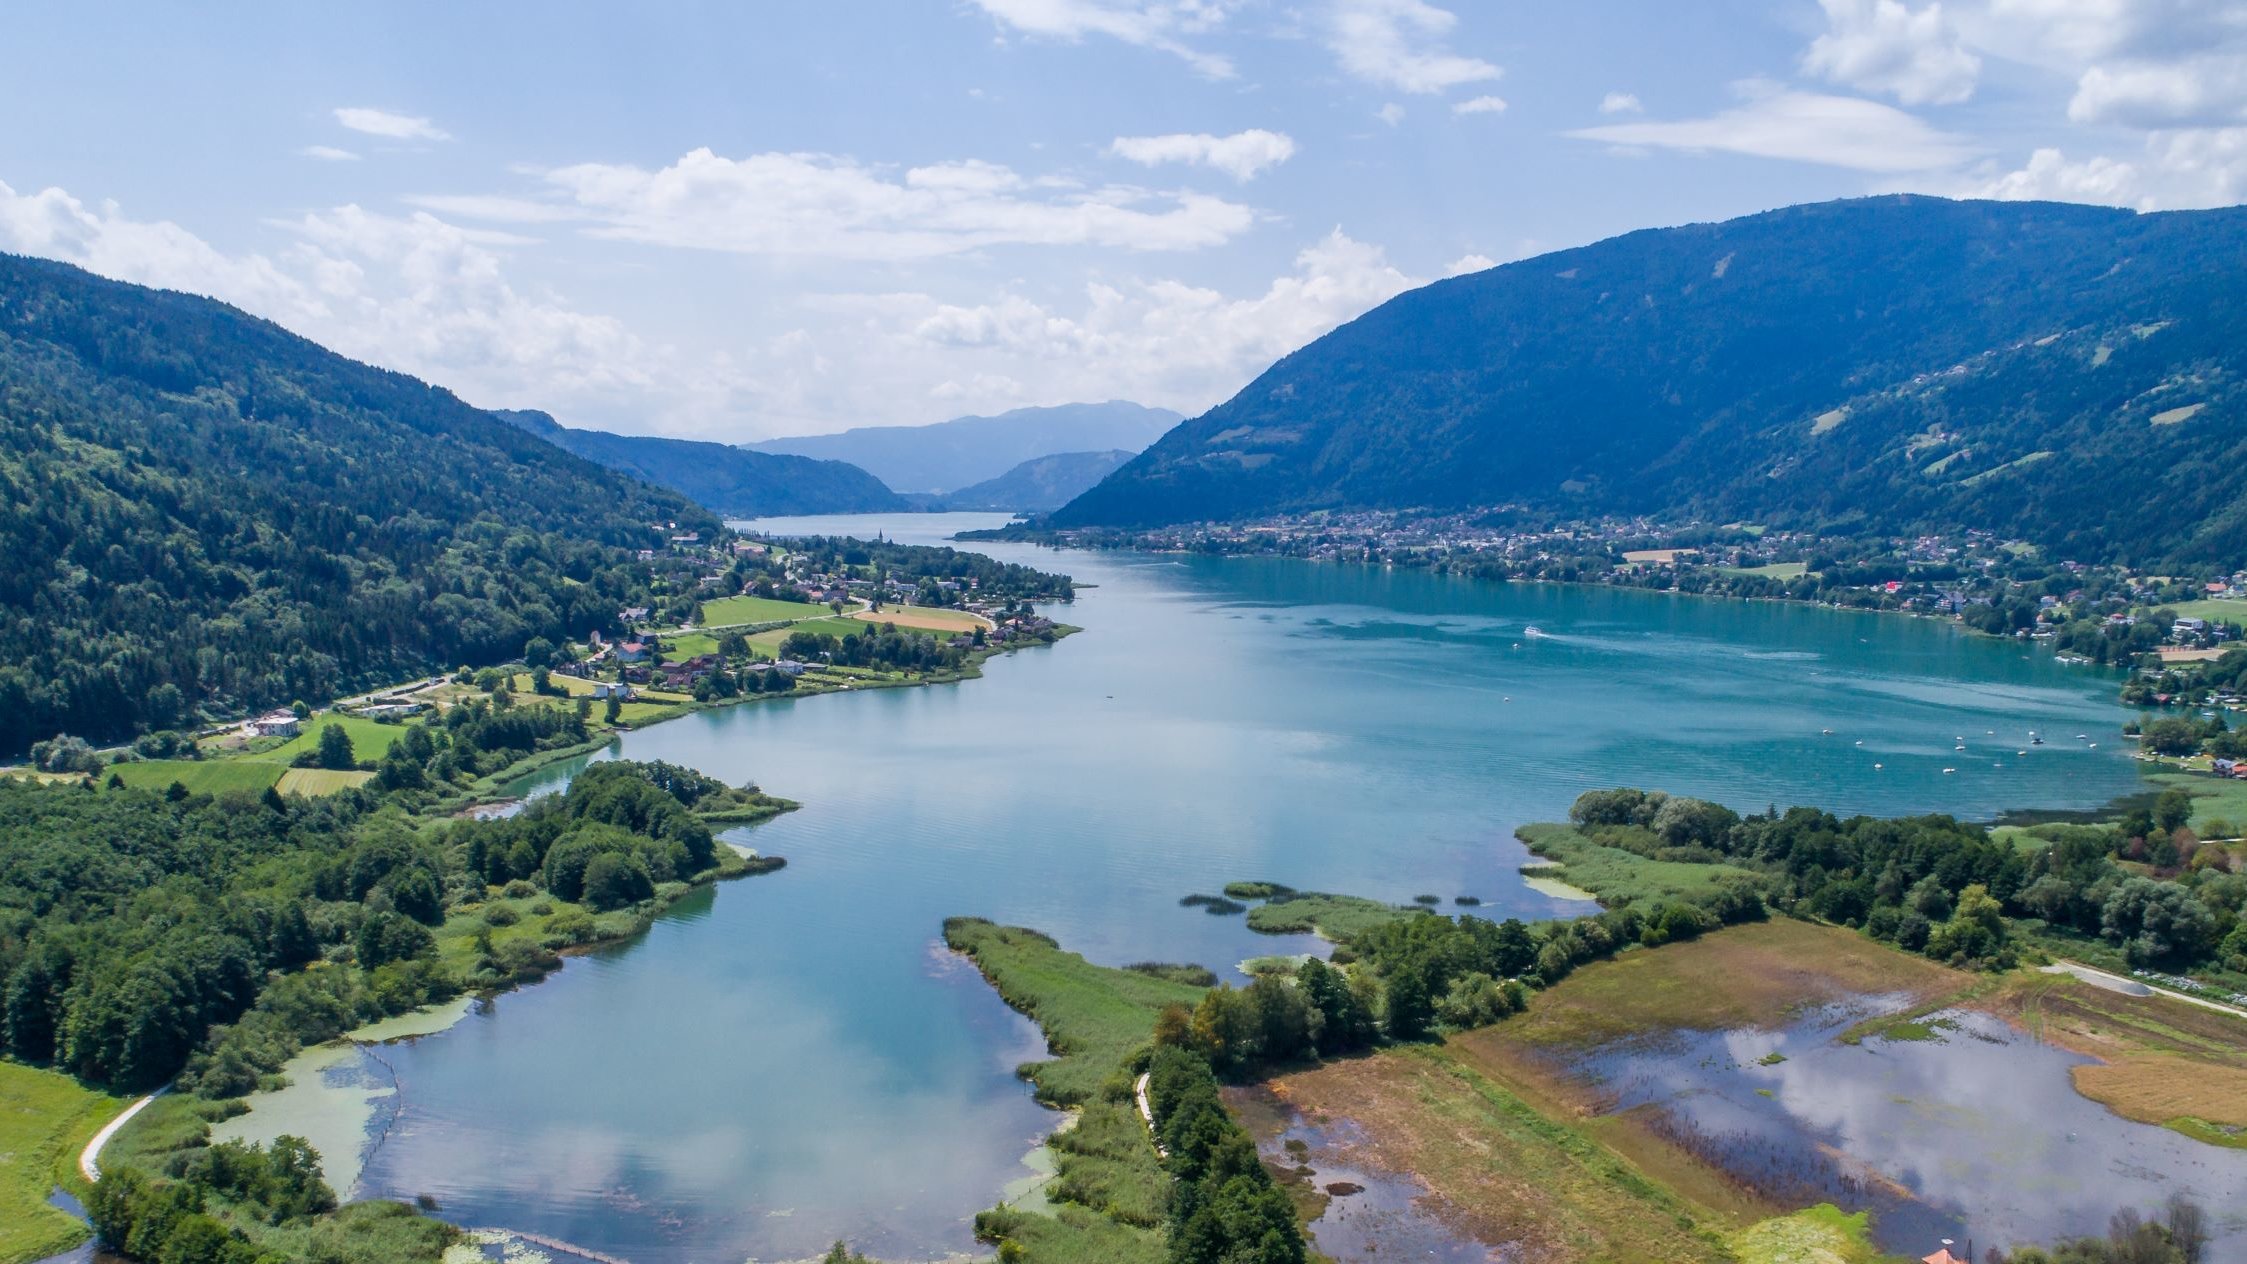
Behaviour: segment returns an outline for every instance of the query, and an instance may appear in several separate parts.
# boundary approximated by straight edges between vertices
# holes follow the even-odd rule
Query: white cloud
[[[1609,92],[1603,98],[1598,108],[1600,113],[1608,115],[1641,113],[1644,109],[1640,100],[1635,94],[1623,92]]]
[[[1327,18],[1328,46],[1348,74],[1367,83],[1404,92],[1426,94],[1442,92],[1458,85],[1499,79],[1502,69],[1488,62],[1454,53],[1443,42],[1457,22],[1456,15],[1420,0],[1332,0]]]
[[[358,161],[361,156],[352,151],[325,145],[310,145],[299,151],[302,156],[318,160],[331,162]]]
[[[2037,149],[2024,168],[1987,180],[1971,191],[1977,196],[2004,200],[2054,200],[2128,205],[2136,197],[2140,174],[2132,164],[2098,156],[2071,163],[2058,148]]]
[[[1003,165],[973,160],[932,164],[895,173],[832,154],[766,153],[730,160],[704,147],[655,172],[629,165],[586,163],[543,172],[549,199],[420,196],[415,204],[456,214],[515,222],[581,220],[593,236],[669,246],[783,257],[882,260],[934,258],[1009,244],[1106,246],[1140,250],[1187,250],[1220,244],[1249,229],[1256,217],[1249,207],[1190,191],[1159,193],[1127,185],[1080,189],[1063,180],[1030,181]]]
[[[1246,182],[1264,170],[1287,161],[1296,151],[1295,142],[1287,135],[1261,129],[1251,129],[1223,137],[1204,133],[1116,138],[1108,149],[1111,153],[1148,167],[1172,161],[1205,166],[1230,174],[1236,181]]]
[[[1443,275],[1447,278],[1485,270],[1497,266],[1497,261],[1479,253],[1470,253],[1454,261],[1446,267]]]
[[[452,137],[425,117],[405,115],[369,107],[339,107],[333,113],[337,122],[347,129],[387,139],[406,140],[445,141]]]
[[[1948,194],[2016,200],[2036,199],[2074,201],[2131,207],[2142,210],[2187,209],[2237,205],[2247,198],[2247,127],[2222,129],[2208,128],[2158,132],[2147,135],[2139,155],[2132,159],[2097,153],[2071,159],[2061,148],[2039,148],[2018,170],[1979,169],[1967,180],[1932,190]]]
[[[1915,12],[1899,0],[1820,0],[1830,27],[1812,43],[1801,59],[1804,71],[1853,88],[1890,94],[1906,105],[1952,104],[1966,100],[1974,91],[1981,67],[1980,58],[1966,49],[1937,2]]]
[[[275,253],[225,254],[174,222],[131,220],[113,202],[92,208],[59,188],[22,196],[0,183],[0,248],[63,260],[116,279],[208,295],[244,308],[347,355],[426,378],[479,402],[568,401],[627,395],[639,409],[665,402],[644,395],[657,385],[665,353],[642,343],[611,318],[578,311],[557,298],[525,294],[506,279],[501,257],[463,231],[424,213],[395,218],[347,205],[285,222],[290,241]]]
[[[1396,102],[1387,102],[1374,112],[1374,117],[1383,123],[1391,127],[1398,126],[1406,115],[1406,109]]]
[[[1966,138],[1934,129],[1916,116],[1873,101],[1797,91],[1753,81],[1737,86],[1746,98],[1740,106],[1700,119],[1609,124],[1571,131],[1567,135],[1621,146],[1666,148],[1696,152],[1722,152],[1822,164],[1882,174],[1950,169],[1974,156],[1975,148]]]
[[[1455,115],[1493,114],[1505,112],[1509,104],[1502,98],[1492,95],[1483,95],[1456,103],[1451,108]]]
[[[2120,125],[2151,130],[2233,125],[2247,121],[2247,53],[2184,57],[2166,61],[2128,60],[2091,66],[2083,72],[2067,110],[2073,122]]]
[[[936,390],[950,403],[968,406],[1035,400],[1124,397],[1198,411],[1223,400],[1280,357],[1420,282],[1391,266],[1379,247],[1356,241],[1337,229],[1296,255],[1293,270],[1254,296],[1237,298],[1175,280],[1096,281],[1086,286],[1083,310],[1065,313],[1015,293],[975,305],[944,304],[925,296],[890,295],[862,300],[875,321],[893,330],[894,350],[880,357],[886,364],[944,366]],[[1009,384],[1007,394],[981,395],[971,389],[978,373],[996,375]]]
[[[1175,55],[1206,76],[1223,80],[1236,73],[1229,58],[1193,47],[1182,37],[1206,33],[1220,26],[1232,4],[1227,0],[972,0],[976,5],[1002,25],[1028,34],[1075,41],[1092,34]]]

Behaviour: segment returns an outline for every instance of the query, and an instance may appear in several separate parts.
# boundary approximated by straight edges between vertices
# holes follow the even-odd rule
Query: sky
[[[308,5],[248,1],[219,5],[20,5],[0,33],[0,250],[62,259],[120,279],[217,296],[348,355],[424,377],[483,407],[544,408],[569,425],[733,442],[1114,397],[1196,413],[1228,398],[1276,359],[1409,287],[1640,228],[1722,219],[1789,204],[1890,192],[2099,202],[2154,212],[2247,200],[2247,5],[2233,0],[1215,0],[772,0],[619,6],[562,0]]]

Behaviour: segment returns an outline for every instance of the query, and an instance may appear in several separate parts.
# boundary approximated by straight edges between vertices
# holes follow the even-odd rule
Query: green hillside
[[[605,467],[678,492],[715,513],[741,517],[893,511],[905,507],[905,502],[873,475],[844,461],[765,453],[713,443],[565,428],[545,413],[533,410],[502,410],[493,415]]]
[[[315,701],[419,672],[513,656],[535,634],[557,639],[605,626],[646,584],[631,551],[661,544],[667,524],[715,530],[717,522],[685,498],[611,473],[501,422],[434,386],[341,357],[215,300],[107,281],[67,265],[0,255],[0,554],[0,756],[61,731],[100,741],[301,699]]]
[[[1642,513],[1799,527],[1891,531],[1980,526],[2026,537],[2080,559],[2234,559],[2247,524],[2247,209],[2150,214],[2063,204],[1960,202],[1899,196],[1791,208],[1723,223],[1644,231],[1438,283],[1402,296],[1286,357],[1225,404],[1187,423],[1052,518],[1055,526],[1136,526],[1340,507],[1448,509],[1507,503],[1555,513]]]
[[[1059,508],[1129,462],[1135,453],[1115,448],[1107,451],[1059,453],[1026,461],[998,477],[965,487],[939,498],[945,510],[1039,511]]]

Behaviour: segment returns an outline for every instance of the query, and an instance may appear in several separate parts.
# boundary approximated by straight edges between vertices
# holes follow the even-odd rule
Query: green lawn
[[[320,729],[340,724],[350,737],[355,757],[360,763],[371,763],[379,760],[404,733],[406,725],[386,724],[359,717],[321,714],[306,722],[301,733],[282,745],[247,758],[252,760],[286,765],[293,762],[298,755],[317,750]]]
[[[365,784],[376,776],[375,772],[363,770],[337,770],[302,768],[290,768],[283,772],[277,783],[279,793],[316,797]]]
[[[793,602],[743,595],[702,603],[701,620],[703,627],[720,627],[812,618],[827,612],[827,607],[810,603]]]
[[[2195,617],[2217,622],[2224,622],[2247,625],[2247,600],[2219,599],[2205,599],[2185,602],[2165,604],[2162,608],[2173,610],[2178,617]]]
[[[84,1088],[66,1075],[9,1063],[0,1063],[0,1264],[21,1264],[64,1251],[86,1238],[86,1229],[77,1219],[45,1203],[61,1169],[74,1166],[77,1153],[95,1130],[125,1106],[122,1101]]]
[[[747,638],[753,652],[765,657],[776,657],[780,646],[791,634],[804,632],[841,638],[867,629],[868,625],[861,621],[828,616],[806,620],[787,627],[771,629],[751,635]]]
[[[1246,924],[1254,931],[1278,934],[1313,932],[1330,941],[1342,942],[1375,927],[1405,917],[1426,915],[1418,905],[1398,906],[1360,897],[1307,892],[1295,894],[1249,909]]]
[[[664,647],[660,657],[661,661],[667,663],[681,662],[704,654],[715,654],[719,648],[717,638],[708,633],[696,633],[672,634],[661,639]]]
[[[2147,780],[2163,789],[2182,788],[2192,797],[2193,814],[2190,824],[2197,831],[2205,833],[2210,821],[2220,821],[2232,827],[2232,833],[2247,828],[2247,781],[2176,772],[2145,773]]]
[[[251,759],[226,760],[215,759],[198,761],[170,760],[146,760],[113,765],[110,770],[126,785],[134,788],[163,791],[176,781],[193,794],[215,794],[228,790],[262,791],[276,784],[286,769],[278,764]]]
[[[1592,894],[1605,906],[1611,908],[1642,900],[1658,901],[1691,900],[1713,894],[1731,879],[1761,880],[1760,874],[1727,864],[1702,864],[1652,860],[1626,850],[1601,845],[1567,824],[1535,824],[1521,827],[1516,833],[1533,853],[1561,865],[1560,879]]]

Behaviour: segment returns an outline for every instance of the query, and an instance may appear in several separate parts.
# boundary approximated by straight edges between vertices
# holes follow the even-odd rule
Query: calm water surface
[[[804,1258],[839,1237],[889,1259],[972,1251],[971,1215],[992,1203],[1050,1122],[1010,1074],[1040,1043],[939,941],[943,918],[966,913],[1043,928],[1097,961],[1192,960],[1223,969],[1253,953],[1312,949],[1177,905],[1179,896],[1248,877],[1404,900],[1418,893],[1478,895],[1490,916],[1547,916],[1584,908],[1524,889],[1514,826],[1559,815],[1583,788],[1634,783],[1709,796],[1746,810],[1809,801],[1852,812],[1946,811],[1979,818],[2020,806],[2096,806],[2138,785],[2111,736],[2121,718],[2109,679],[1931,622],[1585,588],[1485,585],[1427,575],[1274,561],[1067,553],[995,545],[993,554],[1067,572],[1094,586],[1053,614],[1086,633],[996,660],[978,682],[757,704],[699,714],[626,736],[616,753],[675,761],[802,800],[804,810],[739,836],[791,861],[786,871],[696,896],[634,944],[575,960],[546,983],[504,996],[443,1034],[383,1050],[400,1087],[379,1120],[361,1194],[435,1198],[451,1220],[528,1230],[646,1262]],[[766,524],[928,541],[999,518],[960,515]],[[562,765],[525,788],[560,785],[574,769]]]
[[[2247,1259],[2247,1152],[2211,1146],[2165,1128],[2128,1122],[2073,1090],[2068,1069],[2091,1060],[2032,1040],[1985,1013],[1951,1010],[1929,1017],[1936,1036],[1921,1041],[1870,1038],[1855,1046],[1837,1041],[1859,1013],[1815,1013],[1780,1031],[1687,1032],[1594,1054],[1577,1068],[1612,1091],[1615,1111],[1651,1106],[1671,1120],[1671,1134],[1708,1159],[1794,1206],[1832,1200],[1847,1209],[1872,1209],[1875,1236],[1886,1249],[1914,1256],[1941,1239],[1972,1237],[1985,1246],[2105,1233],[2110,1215],[2125,1207],[2153,1213],[2174,1193],[2195,1201],[2211,1214],[2211,1260]]]

